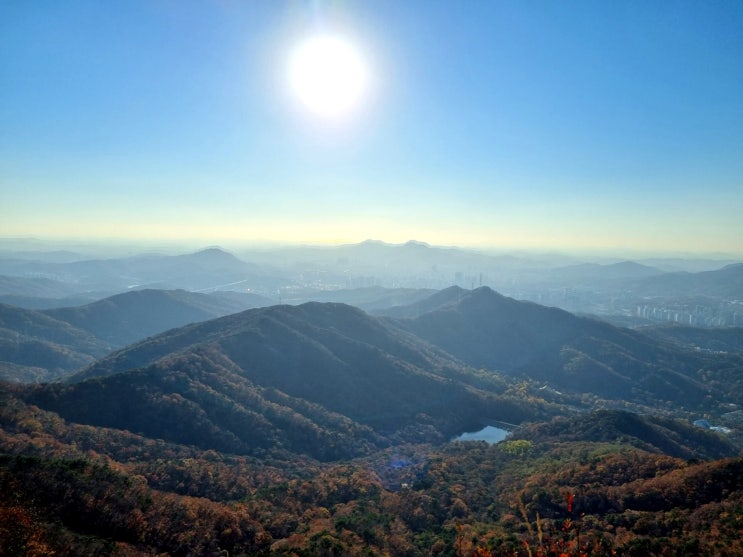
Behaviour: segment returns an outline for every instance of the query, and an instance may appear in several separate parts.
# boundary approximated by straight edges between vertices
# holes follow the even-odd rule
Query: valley
[[[485,286],[469,289],[451,285],[443,290],[375,287],[317,291],[318,301],[295,300],[291,305],[251,292],[134,289],[75,306],[40,309],[0,304],[1,347],[0,422],[0,548],[6,554],[31,555],[416,555],[637,555],[738,555],[743,505],[743,426],[736,418],[743,408],[743,335],[740,329],[660,325],[625,328],[597,318],[510,297]],[[465,440],[459,435],[502,423],[509,426],[496,440]]]
[[[743,557],[743,1],[556,2],[141,0],[113,1],[0,1],[0,557]]]

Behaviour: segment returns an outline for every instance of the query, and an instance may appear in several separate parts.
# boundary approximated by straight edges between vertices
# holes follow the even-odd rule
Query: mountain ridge
[[[121,347],[158,333],[195,322],[203,321],[271,302],[257,295],[242,294],[240,300],[236,295],[229,298],[214,296],[181,290],[168,290],[142,289],[118,294],[83,306],[43,310],[45,314],[90,332],[97,337],[114,345]]]
[[[109,355],[61,385],[49,385],[28,391],[28,400],[78,422],[145,431],[148,435],[181,441],[188,435],[203,445],[239,453],[262,449],[249,439],[278,439],[280,446],[317,455],[342,451],[328,432],[312,447],[290,435],[284,421],[305,423],[307,416],[298,410],[304,403],[318,409],[311,422],[323,432],[329,415],[340,416],[359,431],[365,430],[376,447],[406,439],[444,440],[483,415],[516,421],[545,412],[537,405],[511,400],[477,387],[485,380],[474,376],[462,364],[385,321],[372,317],[357,308],[341,304],[311,302],[300,306],[275,306],[247,311],[166,332]],[[272,408],[277,400],[285,400],[278,415],[295,417],[267,420],[259,408]],[[344,443],[352,449],[351,435]]]
[[[703,359],[698,356],[677,352],[643,335],[593,319],[575,316],[567,311],[505,297],[485,286],[471,291],[449,290],[455,300],[416,317],[401,320],[399,325],[471,366],[497,370],[548,382],[557,388],[581,392],[592,392],[608,398],[635,397],[638,390],[659,395],[658,390],[665,389],[668,396],[690,403],[698,403],[709,390],[694,376]]]
[[[75,370],[90,364],[110,351],[112,346],[88,332],[64,321],[56,319],[39,311],[29,310],[0,303],[0,378],[5,380],[34,382],[55,380]]]

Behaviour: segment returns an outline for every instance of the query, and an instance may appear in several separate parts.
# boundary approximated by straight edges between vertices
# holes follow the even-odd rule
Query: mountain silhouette
[[[730,300],[743,300],[743,262],[729,265],[717,270],[705,271],[695,273],[683,272],[667,273],[638,280],[627,285],[634,293],[644,296],[654,296],[666,298],[701,296],[718,298]]]
[[[472,291],[452,287],[397,312],[414,316],[405,318],[375,317],[346,304],[312,302],[296,306],[280,305],[254,309],[172,329],[113,352],[68,379],[67,383],[29,387],[24,396],[32,403],[74,422],[141,432],[148,436],[230,452],[250,454],[283,451],[330,459],[366,454],[369,450],[401,442],[440,441],[490,419],[514,423],[543,418],[557,411],[536,398],[508,396],[501,372],[522,379],[547,383],[553,392],[584,393],[606,399],[652,405],[673,403],[679,407],[698,408],[709,394],[735,403],[737,394],[723,390],[723,378],[735,376],[741,361],[726,360],[718,355],[695,352],[631,331],[563,311],[505,297],[485,287]],[[704,384],[696,374],[704,369]]]
[[[521,438],[543,443],[564,442],[625,443],[646,451],[658,453],[686,459],[697,458],[713,459],[736,456],[738,452],[730,441],[706,429],[694,426],[690,422],[667,417],[642,415],[625,411],[611,410],[600,410],[569,417],[558,417],[548,422],[527,426],[515,434],[513,438]]]
[[[110,345],[86,331],[37,311],[24,309],[0,303],[0,378],[12,381],[33,382],[54,380],[71,372],[86,366],[111,351]]]
[[[634,398],[646,396],[697,404],[708,391],[694,376],[702,362],[701,357],[681,352],[638,333],[589,318],[578,317],[566,311],[505,297],[485,287],[470,291],[453,288],[441,292],[411,307],[410,314],[416,317],[398,320],[400,326],[471,366],[501,371],[547,382],[554,388],[580,392],[590,392],[609,398]],[[396,313],[404,315],[405,309],[399,308]]]
[[[287,281],[269,275],[258,265],[243,261],[220,248],[209,248],[193,253],[178,255],[148,254],[119,258],[82,260],[69,262],[28,261],[0,261],[4,274],[11,275],[0,281],[0,294],[27,296],[41,296],[56,298],[90,292],[104,292],[111,294],[136,288],[181,289],[196,291],[215,291],[248,283],[252,289],[265,289],[273,291]],[[47,277],[43,279],[29,280],[34,277]]]
[[[235,293],[231,296],[215,296],[181,290],[171,291],[144,289],[120,294],[82,306],[45,310],[45,314],[90,332],[98,338],[118,347],[122,347],[152,335],[191,323],[203,321],[252,308],[270,304],[270,300],[257,295],[244,293]]]
[[[662,270],[646,265],[631,261],[624,261],[616,263],[606,264],[586,263],[556,268],[549,272],[550,278],[562,281],[571,281],[575,284],[603,284],[610,281],[621,281],[631,279],[643,279],[647,277],[652,277],[664,274]]]
[[[432,312],[452,305],[458,302],[463,298],[469,295],[470,292],[458,286],[453,286],[432,294],[423,299],[407,305],[402,305],[384,309],[378,312],[383,315],[396,318],[416,318],[426,313]]]
[[[343,304],[309,303],[298,306],[278,306],[256,309],[176,329],[145,340],[107,356],[62,385],[49,385],[30,390],[28,400],[75,422],[140,431],[150,436],[241,454],[280,447],[326,459],[363,453],[369,446],[380,447],[392,442],[444,440],[486,416],[514,422],[535,414],[528,403],[515,403],[474,386],[480,381],[459,362],[390,323]]]

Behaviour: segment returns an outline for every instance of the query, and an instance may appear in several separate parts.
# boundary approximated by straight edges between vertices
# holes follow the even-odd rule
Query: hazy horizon
[[[602,249],[556,248],[493,246],[443,245],[412,238],[402,242],[389,242],[373,238],[367,238],[354,242],[321,243],[280,241],[228,241],[211,243],[207,240],[162,241],[157,239],[139,240],[120,238],[44,238],[28,236],[0,237],[0,251],[13,252],[37,252],[68,251],[90,256],[111,257],[157,253],[172,255],[187,254],[213,248],[236,254],[254,252],[258,253],[306,248],[328,249],[355,246],[366,243],[375,243],[396,247],[412,243],[421,244],[434,249],[457,250],[494,256],[503,255],[531,257],[561,257],[589,261],[602,261],[668,259],[739,261],[743,262],[743,253],[720,252],[663,251],[632,249]]]
[[[611,4],[584,2],[573,4],[506,2],[461,5],[444,2],[305,3],[157,2],[136,1],[117,4],[15,2],[0,7],[0,236],[95,243],[174,246],[257,246],[354,244],[371,238],[399,245],[410,240],[481,250],[658,255],[743,257],[743,6],[740,2]],[[359,99],[335,97],[353,85],[338,81],[319,89],[320,112],[307,97],[328,68],[307,66],[310,84],[298,85],[289,63],[300,44],[312,36],[341,37],[359,53]]]

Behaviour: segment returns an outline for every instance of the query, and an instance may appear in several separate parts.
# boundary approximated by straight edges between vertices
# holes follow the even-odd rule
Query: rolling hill
[[[35,311],[0,303],[0,378],[16,382],[37,382],[57,380],[83,368],[113,350],[169,329],[260,306],[270,305],[271,300],[255,294],[234,292],[204,294],[182,291],[144,290],[127,292],[80,306]]]
[[[12,303],[13,298],[23,300],[21,299],[56,300],[81,294],[81,289],[77,288],[73,285],[49,278],[18,276],[0,275],[0,296],[11,305],[21,305]]]
[[[122,347],[158,333],[195,322],[204,321],[254,307],[270,305],[271,301],[258,295],[243,293],[235,293],[229,297],[188,292],[183,290],[167,291],[163,290],[143,289],[120,294],[82,306],[45,310],[45,314],[85,330],[102,340],[116,347]]]
[[[498,397],[475,386],[483,383],[457,361],[396,327],[348,305],[310,303],[299,306],[276,306],[252,310],[172,330],[109,355],[70,379],[67,385],[49,385],[29,390],[28,400],[73,421],[143,432],[150,436],[232,452],[247,453],[278,447],[323,458],[347,456],[400,440],[444,440],[485,415],[514,422],[542,413],[537,405]]]
[[[689,422],[665,417],[642,415],[621,411],[603,410],[569,417],[557,417],[549,422],[531,425],[518,431],[511,439],[527,439],[535,443],[574,442],[609,443],[621,442],[645,451],[687,459],[697,458],[714,459],[736,456],[739,452],[727,439],[708,430],[694,426]]]
[[[147,254],[120,258],[82,260],[65,262],[55,262],[35,260],[0,259],[0,274],[8,276],[0,281],[0,294],[57,298],[91,292],[105,292],[111,294],[137,288],[182,289],[197,291],[215,291],[247,285],[253,289],[263,289],[272,292],[286,281],[269,275],[260,266],[241,260],[220,248],[209,248],[193,253],[178,255]]]
[[[641,279],[665,274],[661,270],[650,266],[631,261],[625,261],[617,263],[607,264],[586,263],[556,268],[549,272],[550,280],[576,284],[601,284],[621,281],[629,279]]]
[[[378,286],[350,289],[302,291],[298,292],[285,301],[293,304],[297,302],[302,303],[310,301],[342,303],[352,305],[370,313],[385,313],[388,308],[404,305],[408,305],[427,298],[437,291],[429,289],[399,288],[386,288]]]
[[[36,311],[0,304],[0,378],[12,381],[28,382],[51,381],[84,367],[111,351],[111,346],[88,332],[65,322]]]
[[[448,306],[455,304],[468,295],[469,291],[457,286],[453,286],[435,293],[421,300],[405,305],[399,305],[376,312],[380,315],[396,318],[417,318],[424,314],[439,310]]]
[[[46,316],[83,330],[111,347],[138,342],[96,363],[76,377],[75,381],[149,366],[161,358],[205,344],[218,344],[218,351],[244,369],[252,365],[255,373],[284,369],[286,354],[296,352],[310,340],[321,343],[337,342],[350,324],[366,323],[367,332],[358,331],[365,344],[375,345],[391,358],[408,359],[416,352],[415,365],[422,370],[435,369],[443,356],[454,367],[470,366],[548,383],[552,389],[574,393],[591,393],[607,399],[624,399],[647,404],[661,399],[695,409],[709,394],[735,402],[741,393],[720,391],[725,380],[702,382],[701,371],[718,368],[724,377],[734,376],[741,360],[697,350],[563,311],[502,296],[486,287],[470,291],[453,286],[407,306],[396,306],[383,311],[388,316],[378,319],[340,304],[307,304],[300,306],[275,306],[185,327],[188,322],[200,322],[237,309],[241,303],[262,302],[236,293],[226,297],[178,291],[135,290],[85,306],[45,311]],[[356,373],[368,367],[369,357],[346,346],[344,363]],[[437,365],[419,357],[421,353],[434,354]],[[168,329],[174,330],[143,342],[138,341]],[[317,369],[324,369],[328,363],[317,361]],[[9,363],[28,365],[10,357]],[[321,318],[322,326],[308,326]],[[370,339],[365,336],[372,330],[378,331]],[[416,349],[401,352],[402,345]],[[304,397],[307,393],[296,392],[292,396]],[[287,383],[276,387],[286,391]],[[709,370],[703,379],[710,380]]]
[[[209,555],[213,554],[248,555],[445,555],[468,554],[510,556],[531,548],[533,553],[572,554],[568,548],[580,548],[590,555],[740,555],[740,511],[743,506],[743,458],[697,460],[711,453],[725,454],[730,450],[712,434],[675,421],[604,411],[528,426],[504,443],[465,442],[440,445],[397,445],[354,460],[321,463],[293,454],[281,460],[231,454],[144,437],[128,431],[75,424],[24,402],[0,386],[0,553],[15,555]],[[682,458],[668,455],[679,450]]]
[[[731,300],[743,300],[743,263],[729,264],[721,269],[694,273],[685,272],[667,273],[661,275],[647,277],[627,285],[636,295],[669,298],[675,298],[701,296]]]
[[[374,317],[346,304],[322,303],[258,308],[165,331],[105,356],[63,383],[0,387],[0,554],[9,545],[48,554],[193,554],[278,555],[449,554],[512,555],[526,548],[557,554],[575,546],[597,555],[739,554],[743,490],[739,452],[725,437],[678,419],[613,411],[580,412],[573,402],[554,404],[538,399],[532,378],[549,381],[549,385],[621,401],[623,396],[648,403],[704,406],[699,396],[725,394],[724,386],[709,380],[716,364],[740,376],[740,361],[698,351],[558,310],[507,298],[485,288],[472,291],[451,288],[411,305],[390,310],[398,317]],[[501,444],[446,441],[486,418],[523,424]],[[89,333],[41,313],[10,308],[4,321],[13,326],[25,318],[35,334],[62,327],[72,339]],[[93,308],[109,318],[120,310],[113,305]],[[493,368],[509,372],[516,380],[503,379]]]
[[[396,321],[400,326],[471,366],[497,370],[547,382],[555,389],[594,393],[607,399],[670,400],[692,406],[701,402],[709,390],[696,378],[696,372],[707,363],[703,356],[674,348],[627,329],[618,328],[596,320],[578,317],[565,311],[505,297],[485,287],[470,291],[453,287],[409,308],[407,313],[413,317]],[[396,308],[396,315],[405,315],[405,308]]]
[[[673,343],[680,346],[697,350],[720,352],[734,352],[743,353],[743,328],[739,327],[721,328],[701,328],[684,326],[673,323],[639,327],[637,331],[657,340]]]
[[[345,304],[321,303],[260,308],[170,330],[110,354],[70,378],[68,384],[44,386],[29,391],[29,401],[73,421],[139,431],[150,436],[243,454],[275,447],[325,458],[356,454],[403,440],[441,440],[487,418],[516,423],[552,413],[540,402],[502,397],[505,383],[493,369],[521,378],[547,382],[553,389],[651,405],[672,401],[677,407],[698,410],[709,395],[727,397],[718,381],[703,382],[696,372],[716,357],[686,351],[637,333],[555,309],[506,298],[485,287],[470,292],[452,287],[408,308],[415,318],[376,318]],[[721,366],[721,374],[734,374],[740,360]],[[474,373],[470,366],[492,371]]]

